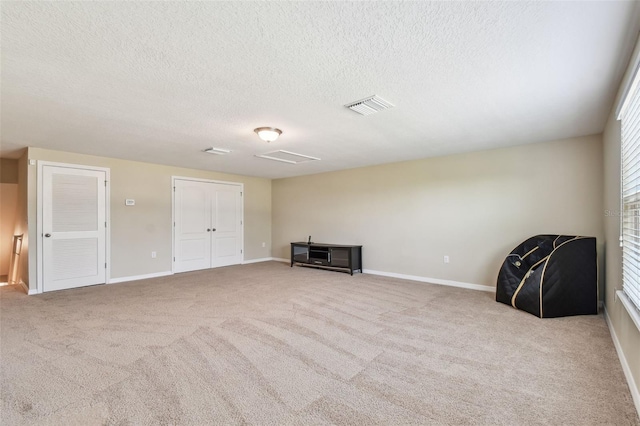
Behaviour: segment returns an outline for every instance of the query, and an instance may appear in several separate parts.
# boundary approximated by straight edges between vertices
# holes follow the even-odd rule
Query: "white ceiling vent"
[[[229,153],[232,151],[225,149],[212,147],[204,150],[203,152],[211,154],[222,155],[224,155]]]
[[[394,105],[383,99],[375,95],[364,99],[346,105],[344,106],[362,115],[368,115],[387,109],[394,107]]]
[[[256,155],[256,157],[277,161],[283,162],[291,164],[296,164],[311,161],[316,161],[320,160],[320,158],[294,153],[289,151],[281,150],[270,152],[264,154]]]

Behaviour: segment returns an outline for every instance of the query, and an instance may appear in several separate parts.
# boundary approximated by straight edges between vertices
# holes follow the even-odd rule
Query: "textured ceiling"
[[[291,176],[598,133],[602,131],[640,25],[638,2],[130,2],[2,2],[1,156],[15,156],[18,149],[30,146],[271,178]],[[391,102],[395,108],[368,116],[357,115],[342,105],[375,94]],[[323,159],[295,165],[261,159],[254,155],[281,149]],[[277,126],[285,133],[276,141],[266,145],[252,131],[259,126]],[[233,150],[231,154],[220,156],[200,152],[211,146]]]

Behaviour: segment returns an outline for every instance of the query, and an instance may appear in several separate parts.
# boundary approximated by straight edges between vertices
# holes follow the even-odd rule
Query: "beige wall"
[[[110,168],[111,189],[111,278],[119,278],[171,271],[172,233],[171,176],[179,176],[244,183],[244,260],[250,260],[271,257],[271,183],[269,179],[249,177],[130,161],[33,148],[29,148],[28,154],[30,159]],[[36,241],[37,199],[36,192],[37,166],[29,166],[29,220],[31,241]],[[36,275],[34,249],[30,256],[30,278]],[[127,198],[135,198],[136,206],[124,206]],[[37,281],[31,278],[30,288],[34,289]],[[151,259],[151,251],[157,251],[157,258]],[[266,243],[263,249],[262,242]]]
[[[26,148],[23,154],[18,161],[18,177],[17,200],[14,235],[23,235],[21,254],[20,255],[16,267],[17,271],[14,272],[16,282],[23,282],[28,285],[29,283],[29,251],[28,206],[28,154]]]
[[[18,160],[12,159],[6,159],[2,158],[4,159],[0,159],[0,183],[5,183],[18,184]]]
[[[640,43],[637,43],[632,60],[624,78],[616,101],[610,115],[603,134],[604,156],[604,210],[614,213],[604,216],[605,245],[605,306],[610,319],[610,325],[618,338],[620,347],[629,366],[630,371],[633,378],[631,386],[635,386],[636,392],[640,389],[640,332],[629,315],[626,309],[615,296],[615,292],[622,289],[622,251],[619,245],[620,227],[620,218],[618,214],[621,209],[620,193],[621,189],[620,173],[621,151],[621,124],[616,118],[616,110],[624,91],[631,79],[635,68],[634,64],[640,60]]]
[[[511,249],[530,236],[545,233],[596,236],[599,242],[603,240],[602,213],[603,174],[601,137],[599,135],[437,158],[432,158],[273,181],[273,257],[289,258],[289,242],[306,240],[310,234],[314,242],[363,244],[363,269],[494,286],[502,262]],[[444,255],[450,256],[450,264],[443,264]]]
[[[12,250],[12,245],[15,226],[15,219],[17,203],[18,185],[15,183],[0,183],[0,275],[8,275],[9,271],[9,266]]]
[[[17,200],[18,166],[18,160],[12,159],[0,159],[0,275],[8,275],[9,271],[9,264],[11,256],[14,231]]]

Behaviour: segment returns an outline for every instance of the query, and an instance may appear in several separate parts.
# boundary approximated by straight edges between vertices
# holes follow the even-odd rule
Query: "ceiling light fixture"
[[[269,143],[275,141],[283,132],[279,129],[271,127],[260,127],[255,129],[254,128],[254,132],[264,141]]]
[[[231,151],[226,149],[218,148],[210,147],[212,148],[208,148],[203,151],[204,152],[211,154],[222,155],[230,153]]]

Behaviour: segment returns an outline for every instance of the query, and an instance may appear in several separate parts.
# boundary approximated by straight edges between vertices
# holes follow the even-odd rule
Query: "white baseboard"
[[[272,257],[265,257],[267,258],[262,258],[247,260],[245,260],[241,263],[243,264],[247,264],[258,263],[262,262],[271,261],[275,259]]]
[[[165,271],[163,272],[155,273],[140,275],[125,277],[115,278],[111,278],[107,284],[111,284],[132,281],[153,278],[166,276],[173,275],[173,271]]]
[[[364,269],[363,272],[369,274],[397,278],[433,284],[449,286],[489,292],[495,292],[495,288],[490,286],[447,280],[411,275],[387,272]]]
[[[410,275],[388,272],[365,269],[364,268],[363,273],[382,276],[409,280],[433,284],[449,286],[475,290],[490,292],[495,292],[495,287],[469,283],[447,280],[426,277]],[[275,261],[290,263],[290,259],[278,258],[272,258]]]
[[[623,352],[618,338],[613,327],[607,310],[605,305],[604,310],[604,315],[617,353],[626,379],[635,405],[636,410],[640,416],[640,390],[635,382],[629,365]]]
[[[18,284],[19,285],[20,285],[27,295],[30,295],[37,294],[37,291],[35,290],[30,290],[28,286],[24,281],[20,280]]]
[[[25,281],[20,280],[19,285],[24,289],[28,296],[29,295],[41,294],[42,292],[36,289],[29,289],[28,285],[24,282]]]

